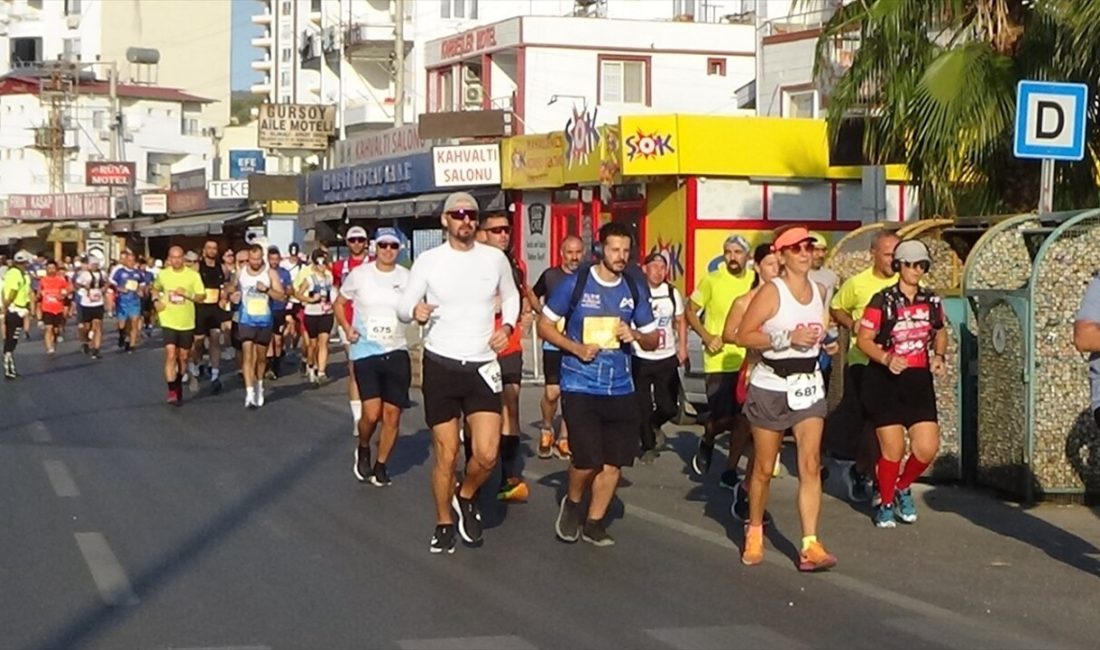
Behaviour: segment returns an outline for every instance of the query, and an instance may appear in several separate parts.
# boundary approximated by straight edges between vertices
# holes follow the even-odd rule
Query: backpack
[[[898,320],[900,293],[895,291],[892,287],[883,291],[882,320],[874,340],[876,344],[886,349],[890,348],[893,344],[893,330]],[[916,300],[922,300],[929,305],[930,313],[930,323],[934,331],[944,327],[941,297],[919,288]]]
[[[587,284],[588,273],[595,264],[594,262],[582,263],[574,273],[577,277],[570,299],[569,305],[567,310],[563,317],[563,322],[567,324],[580,302]],[[628,271],[624,270],[622,277],[631,295],[636,309],[640,302],[640,293],[636,281],[630,276]]]

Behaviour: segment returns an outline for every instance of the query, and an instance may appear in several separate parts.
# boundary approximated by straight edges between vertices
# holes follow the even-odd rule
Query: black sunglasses
[[[479,216],[478,211],[474,210],[460,209],[447,212],[447,215],[451,218],[460,221],[479,221]]]
[[[512,232],[511,231],[511,226],[505,226],[496,226],[488,228],[484,228],[483,231],[498,235]]]
[[[918,268],[924,272],[928,272],[930,268],[930,262],[924,260],[913,262],[905,261],[901,263],[908,268]]]
[[[375,244],[378,249],[397,250],[400,248],[400,244],[392,242],[383,242]]]
[[[348,238],[346,241],[350,243],[366,243],[368,239],[361,237],[351,237],[353,238]]]
[[[812,253],[814,249],[814,243],[808,240],[784,247],[780,250],[789,251],[796,253]]]

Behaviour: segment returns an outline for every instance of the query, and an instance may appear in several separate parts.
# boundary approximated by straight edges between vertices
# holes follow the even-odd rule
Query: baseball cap
[[[15,262],[20,263],[29,263],[33,259],[30,253],[24,250],[21,250],[16,253],[13,258]]]
[[[184,257],[187,262],[196,262],[199,258],[198,254],[194,251],[187,251]]]
[[[815,248],[828,248],[828,241],[824,235],[819,232],[815,231],[810,231],[810,236],[814,241]]]
[[[723,245],[723,249],[730,245],[735,245],[742,249],[745,252],[750,252],[751,247],[746,238],[740,235],[734,234],[727,237]]]
[[[924,261],[930,263],[932,262],[928,249],[923,243],[917,240],[907,240],[899,243],[894,250],[894,259],[899,262],[907,262],[912,263]]]
[[[665,262],[667,266],[668,261],[667,257],[663,253],[655,251],[647,255],[644,260],[643,264],[648,264],[655,261],[659,260]]]
[[[387,242],[401,244],[401,239],[397,230],[391,227],[382,227],[375,230],[375,241],[378,243]]]
[[[476,199],[470,194],[466,192],[454,192],[447,196],[443,208],[443,212],[446,213],[462,208],[471,209],[475,211],[479,209],[479,205]]]
[[[354,226],[348,230],[345,236],[345,241],[353,238],[360,238],[366,240],[368,237],[367,233],[365,229],[359,226]]]

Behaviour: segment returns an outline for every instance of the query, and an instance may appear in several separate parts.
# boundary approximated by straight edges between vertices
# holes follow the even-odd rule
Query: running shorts
[[[120,301],[116,308],[116,318],[121,321],[137,318],[141,316],[140,302],[136,300],[131,301]]]
[[[423,360],[423,381],[422,390],[426,423],[430,427],[470,414],[480,412],[501,413],[502,404],[500,394],[493,390],[479,372],[479,368],[491,362],[464,362],[447,358],[425,350]]]
[[[63,327],[65,320],[63,313],[54,314],[47,312],[43,312],[42,317],[42,321],[46,326],[57,327]]]
[[[104,316],[104,306],[96,306],[94,307],[82,307],[81,312],[81,323],[88,324],[95,320],[103,320]]]
[[[273,326],[260,327],[242,324],[237,324],[238,339],[242,342],[251,342],[257,345],[265,346],[269,345],[273,336]]]
[[[206,336],[211,332],[219,330],[227,314],[218,304],[198,304],[195,308],[196,333],[200,336]]]
[[[709,420],[713,422],[729,419],[735,416],[741,412],[741,407],[736,400],[736,389],[740,373],[738,370],[733,372],[707,373],[705,377],[705,387],[708,405]]]
[[[823,396],[806,409],[794,410],[789,407],[787,393],[783,391],[768,390],[749,384],[746,402],[743,411],[750,424],[755,427],[782,432],[809,418],[825,418],[829,405]],[[572,439],[572,430],[569,435]]]
[[[278,337],[281,337],[286,326],[287,310],[272,310],[274,335]]]
[[[305,328],[310,338],[315,338],[322,334],[331,334],[334,324],[334,314],[326,314],[324,315],[305,315]]]
[[[194,330],[176,330],[162,327],[163,342],[165,347],[172,346],[179,348],[189,349],[193,346],[194,338]]]
[[[522,351],[518,351],[504,356],[498,357],[498,361],[501,367],[501,377],[503,385],[517,385],[521,384],[522,377],[523,359]]]
[[[562,354],[560,350],[552,350],[544,349],[542,352],[543,366],[543,370],[545,381],[545,385],[560,385]]]
[[[353,370],[361,402],[380,398],[383,403],[391,404],[400,408],[408,408],[409,404],[408,394],[411,382],[411,366],[409,354],[406,350],[397,350],[384,354],[374,355],[352,361]]]
[[[899,425],[908,428],[920,422],[938,422],[938,416],[933,378],[929,368],[913,368],[905,370],[899,375],[895,375],[881,364],[873,363],[866,367],[861,388],[861,398],[869,422],[876,428]]]
[[[580,469],[599,469],[606,465],[617,467],[631,466],[640,449],[639,427],[640,419],[636,398],[633,394],[614,396],[598,396],[572,392],[562,392],[562,418],[568,428],[573,467]]]

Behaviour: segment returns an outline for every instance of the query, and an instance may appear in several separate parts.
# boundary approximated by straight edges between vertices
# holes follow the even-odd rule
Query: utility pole
[[[404,0],[394,0],[395,8],[395,101],[394,124],[399,127],[404,125],[405,91],[405,45],[404,32],[405,4]]]

